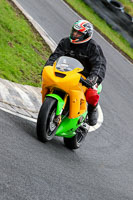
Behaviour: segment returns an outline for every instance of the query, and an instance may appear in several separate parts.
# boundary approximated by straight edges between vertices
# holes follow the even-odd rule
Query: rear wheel
[[[45,142],[50,141],[54,136],[56,131],[57,125],[54,121],[56,114],[56,108],[57,104],[56,99],[54,99],[49,97],[48,96],[42,105],[38,116],[37,123],[37,136],[40,141]]]
[[[70,138],[64,138],[64,143],[67,148],[72,149],[78,149],[81,145],[86,136],[88,131],[87,130],[84,126],[80,126],[76,131],[76,135],[74,137]]]

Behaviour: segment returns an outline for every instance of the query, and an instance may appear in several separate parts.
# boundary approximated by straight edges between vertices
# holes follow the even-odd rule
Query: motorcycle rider
[[[106,68],[106,60],[104,56],[103,52],[100,46],[92,39],[93,33],[93,26],[89,21],[85,20],[78,20],[73,24],[71,32],[69,37],[63,38],[59,43],[57,47],[53,53],[52,53],[47,62],[46,62],[44,67],[48,65],[53,65],[54,61],[61,56],[67,56],[72,57],[78,60],[83,64],[84,68],[84,69],[81,73],[87,78],[86,80],[89,84],[91,88],[87,89],[86,94],[86,99],[88,103],[88,123],[91,127],[92,126],[96,125],[98,116],[97,115],[97,107],[99,99],[99,95],[97,94],[97,90],[96,90],[98,86],[103,80],[105,76]],[[95,87],[95,89],[92,88]]]

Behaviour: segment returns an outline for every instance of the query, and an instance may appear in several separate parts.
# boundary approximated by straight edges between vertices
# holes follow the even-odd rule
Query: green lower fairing
[[[68,117],[64,118],[57,130],[55,135],[58,136],[60,136],[70,138],[74,136],[75,134],[76,136],[76,132],[75,132],[76,130],[81,124],[84,120],[87,114],[87,110],[85,113],[78,117],[73,119],[69,119]],[[80,119],[82,115],[83,118],[81,123],[78,123],[79,119]]]
[[[72,119],[70,119],[67,117],[64,118],[58,128],[55,135],[58,136],[69,138],[70,138],[76,135],[76,130],[81,124],[84,120],[87,114],[87,110],[86,112],[79,116],[79,117]],[[63,107],[65,102],[64,101],[61,97],[56,94],[48,94],[47,96],[46,94],[46,98],[48,95],[49,97],[57,99],[57,107],[56,114],[57,116],[61,114]],[[82,119],[80,123],[79,124],[79,120],[82,116]]]
[[[102,89],[102,85],[101,83],[98,87],[97,93],[100,94],[100,93]]]
[[[65,102],[64,101],[59,95],[55,94],[50,94],[46,95],[46,98],[48,96],[53,98],[57,99],[57,104],[56,115],[60,115],[61,112]]]

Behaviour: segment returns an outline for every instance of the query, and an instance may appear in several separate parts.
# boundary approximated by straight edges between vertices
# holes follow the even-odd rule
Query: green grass
[[[0,77],[14,82],[36,86],[40,86],[41,84],[41,78],[40,74],[43,67],[43,66],[51,53],[51,51],[49,47],[45,44],[43,40],[30,24],[27,21],[21,13],[17,10],[6,0],[0,0]]]
[[[122,51],[126,55],[130,58],[131,61],[133,61],[133,48],[131,48],[129,44],[120,34],[113,30],[112,29],[109,25],[94,12],[92,8],[91,8],[86,4],[85,4],[83,0],[65,0],[68,4],[84,18],[88,20],[94,25],[96,29],[100,32],[111,41],[109,42],[112,43]],[[126,2],[129,0],[125,0]]]

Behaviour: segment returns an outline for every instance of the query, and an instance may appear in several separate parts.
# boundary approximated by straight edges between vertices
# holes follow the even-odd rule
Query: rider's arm
[[[59,43],[57,47],[53,53],[52,53],[47,61],[44,66],[44,67],[48,65],[51,65],[52,66],[55,61],[56,60],[61,56],[65,55],[64,40],[66,39],[62,39]]]
[[[106,68],[106,60],[104,56],[103,52],[100,46],[95,43],[93,43],[93,44],[89,50],[89,61],[92,67],[91,71],[90,72],[90,76],[98,76],[98,78],[97,83],[100,84],[103,80],[105,76]]]

